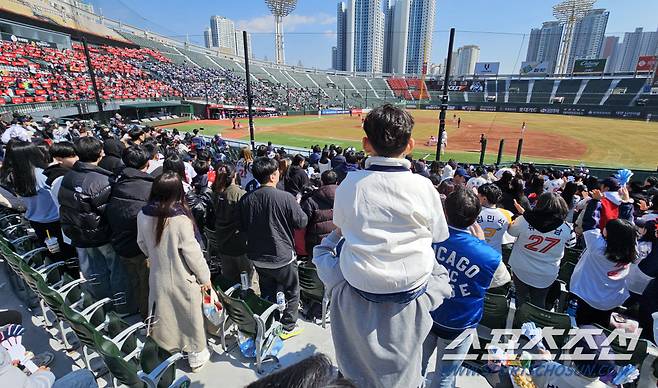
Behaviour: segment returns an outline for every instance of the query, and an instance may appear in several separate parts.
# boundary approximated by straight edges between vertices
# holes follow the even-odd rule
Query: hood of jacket
[[[561,226],[564,222],[564,220],[549,213],[542,212],[531,210],[526,212],[523,216],[526,220],[528,224],[542,233],[549,232],[556,229]]]
[[[618,206],[622,203],[620,195],[617,191],[608,191],[603,193],[604,197],[617,206]]]
[[[329,208],[333,208],[336,193],[337,185],[333,184],[334,185],[328,185],[322,186],[317,190],[314,193],[312,197],[318,204],[322,208],[328,207]]]
[[[123,149],[124,151],[125,147],[121,141],[116,139],[106,139],[103,144],[103,148],[105,155],[115,156],[121,160]]]

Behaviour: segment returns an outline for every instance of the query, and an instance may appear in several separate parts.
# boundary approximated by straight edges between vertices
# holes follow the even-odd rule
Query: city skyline
[[[530,30],[551,19],[551,7],[559,1],[539,2],[530,7],[522,0],[511,0],[497,4],[492,8],[490,2],[485,0],[470,0],[467,13],[462,2],[447,0],[437,2],[435,25],[432,35],[433,44],[429,63],[442,64],[446,55],[449,28],[455,27],[457,31],[455,47],[473,44],[480,46],[481,61],[501,61],[501,74],[517,73],[526,55]],[[187,40],[200,46],[204,45],[203,31],[207,28],[210,15],[223,15],[235,21],[237,30],[245,28],[252,33],[253,52],[257,59],[274,58],[273,36],[274,22],[263,0],[249,0],[238,3],[229,2],[219,6],[180,7],[180,2],[173,0],[145,0],[130,4],[130,8],[119,6],[112,0],[89,0],[105,16],[183,41]],[[331,69],[331,47],[336,45],[336,11],[337,1],[300,1],[295,11],[284,20],[287,62],[292,65],[300,60],[310,68]],[[658,2],[650,0],[631,0],[622,3],[614,0],[599,0],[594,8],[604,8],[610,12],[606,37],[611,35],[623,37],[625,32],[633,32],[636,27],[643,27],[645,31],[656,31],[658,24],[655,19],[658,9]]]

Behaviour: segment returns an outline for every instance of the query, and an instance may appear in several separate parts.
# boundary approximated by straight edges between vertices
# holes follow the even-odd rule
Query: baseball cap
[[[454,175],[463,177],[467,179],[470,179],[470,176],[468,172],[463,168],[457,168]]]
[[[599,183],[607,187],[612,191],[615,191],[620,189],[620,184],[618,180],[613,177],[609,177],[599,181]]]

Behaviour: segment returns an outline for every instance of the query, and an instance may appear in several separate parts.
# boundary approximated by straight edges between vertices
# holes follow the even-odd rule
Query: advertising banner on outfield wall
[[[499,72],[500,62],[477,62],[475,66],[475,75],[497,75]]]
[[[656,66],[657,57],[655,56],[640,56],[636,67],[636,72],[652,72]]]
[[[546,75],[549,73],[550,63],[546,61],[542,62],[530,62],[524,61],[521,66],[520,73],[522,75]]]
[[[574,61],[573,74],[581,74],[604,73],[605,67],[607,60],[605,59],[579,59]]]
[[[604,117],[634,119],[639,119],[646,117],[647,111],[640,108],[627,108],[624,110],[615,110],[614,107],[606,107],[600,106],[596,107],[576,106],[535,105],[519,104],[486,104],[482,105],[476,104],[460,104],[458,105],[448,105],[449,110],[470,111],[499,112],[530,113],[555,114],[559,114],[575,116],[583,116]],[[421,105],[422,109],[432,110],[441,108],[437,105]]]

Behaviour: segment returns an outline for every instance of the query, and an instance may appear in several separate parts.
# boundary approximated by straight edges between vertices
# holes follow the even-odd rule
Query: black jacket
[[[106,207],[110,197],[112,173],[92,164],[78,161],[68,173],[64,176],[58,196],[60,207],[60,221],[64,232],[72,241],[74,246],[81,248],[98,247],[109,243],[111,239],[110,227],[105,216]]]
[[[230,185],[226,190],[216,197],[214,205],[215,211],[215,232],[218,245],[217,249],[220,254],[235,256],[244,255],[247,251],[247,245],[245,233],[242,233],[239,228],[240,223],[239,216],[239,200],[247,193],[238,185]]]
[[[44,169],[43,173],[46,177],[46,183],[51,186],[55,179],[59,177],[63,176],[71,170],[65,167],[60,164],[54,164]]]
[[[109,138],[111,139],[105,139],[103,147],[105,155],[99,163],[99,167],[111,172],[118,176],[122,172],[120,171],[124,168],[124,164],[122,160],[122,154],[125,147],[121,141],[117,139]]]
[[[312,194],[308,199],[304,200],[301,204],[302,209],[308,217],[308,224],[306,228],[306,233],[305,237],[306,245],[306,251],[311,253],[314,247],[320,244],[321,240],[334,230],[336,227],[333,222],[333,211],[335,196],[337,185],[327,185],[321,187]]]
[[[242,197],[240,204],[240,217],[241,229],[246,233],[248,244],[247,256],[252,260],[273,268],[290,263],[294,256],[294,230],[304,228],[308,220],[295,198],[289,193],[267,186],[262,186],[254,191]]]
[[[137,243],[137,216],[142,208],[147,202],[150,195],[152,185],[155,178],[149,174],[133,168],[126,167],[122,172],[118,179],[112,188],[111,197],[107,207],[107,220],[112,231],[112,246],[119,255],[123,257],[134,257],[142,253]]]
[[[207,174],[195,176],[192,182],[192,188],[186,193],[186,199],[191,210],[198,228],[203,233],[205,227],[207,226],[211,227],[214,223],[214,210],[212,206],[212,191],[208,185],[208,181]]]
[[[302,192],[303,188],[309,184],[309,178],[305,170],[298,166],[292,166],[290,168],[284,182],[285,191],[289,192],[295,196]]]

